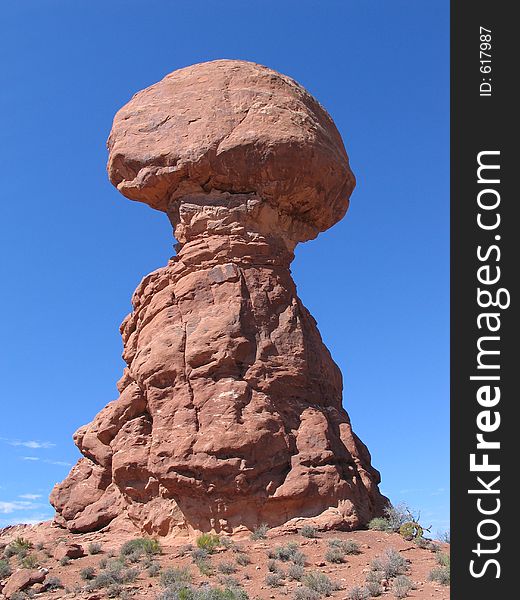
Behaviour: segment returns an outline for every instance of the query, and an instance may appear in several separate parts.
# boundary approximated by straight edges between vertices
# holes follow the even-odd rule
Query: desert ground
[[[255,535],[221,537],[209,534],[197,537],[162,540],[101,532],[74,535],[48,522],[36,525],[22,525],[6,528],[0,532],[0,591],[0,597],[15,600],[34,597],[42,600],[74,598],[89,600],[123,598],[174,600],[204,599],[225,600],[293,598],[297,600],[314,600],[325,597],[349,600],[362,600],[372,597],[448,600],[450,585],[432,579],[432,571],[442,581],[444,572],[449,574],[449,544],[423,539],[419,542],[405,540],[400,534],[368,530],[348,532],[318,532],[306,529],[289,533],[280,528],[259,532]],[[18,581],[30,581],[30,573],[39,581],[21,590],[15,590]]]

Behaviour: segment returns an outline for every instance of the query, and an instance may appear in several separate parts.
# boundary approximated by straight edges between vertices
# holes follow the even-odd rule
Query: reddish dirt
[[[407,542],[399,534],[370,531],[336,532],[319,533],[317,538],[308,539],[299,534],[290,534],[274,529],[268,532],[267,539],[256,541],[244,536],[233,536],[230,540],[250,556],[251,562],[248,566],[237,566],[237,571],[232,576],[248,594],[251,600],[263,600],[288,597],[292,598],[295,589],[302,584],[286,579],[281,587],[275,588],[268,587],[264,581],[268,572],[268,551],[279,545],[296,542],[306,557],[305,572],[317,571],[325,574],[342,587],[329,597],[339,599],[347,599],[351,587],[363,585],[373,559],[392,547],[409,560],[410,568],[408,575],[416,587],[407,594],[410,599],[424,600],[434,598],[438,600],[448,600],[450,596],[449,587],[428,581],[429,572],[437,566],[436,555],[431,550],[419,548],[412,542]],[[0,531],[0,550],[16,537],[21,536],[33,543],[34,549],[30,552],[36,555],[40,566],[49,570],[47,577],[58,577],[66,588],[36,594],[35,598],[41,599],[76,598],[95,600],[108,598],[106,590],[87,591],[79,572],[89,565],[99,571],[99,562],[104,557],[118,555],[122,543],[132,538],[105,533],[71,534],[64,530],[53,526],[49,522],[33,526],[16,526]],[[164,569],[170,567],[188,567],[193,575],[193,584],[197,586],[206,583],[219,587],[222,576],[217,569],[219,562],[235,562],[236,555],[231,548],[220,548],[209,558],[215,572],[210,576],[202,576],[188,553],[182,557],[182,547],[191,542],[195,547],[195,540],[179,539],[161,540],[162,553],[153,559]],[[134,583],[125,586],[127,597],[154,600],[162,590],[158,577],[150,577],[141,564],[128,565],[140,569],[140,575]],[[99,542],[103,551],[96,555],[89,555],[73,560],[66,566],[61,565],[53,556],[57,545],[64,542],[81,544],[86,549],[91,542]],[[330,539],[353,540],[360,545],[361,554],[346,556],[345,564],[330,564],[325,561],[325,555]],[[393,590],[389,589],[383,593],[382,598],[394,598]],[[435,542],[443,552],[449,553],[449,545]],[[17,559],[13,556],[10,560],[13,570],[17,568]],[[277,561],[282,569],[286,569],[288,563]]]

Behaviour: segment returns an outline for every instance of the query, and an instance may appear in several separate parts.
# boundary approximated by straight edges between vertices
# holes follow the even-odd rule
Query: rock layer
[[[167,265],[144,278],[133,296],[133,311],[121,325],[127,367],[118,385],[120,396],[101,411],[90,425],[80,428],[73,439],[83,455],[66,480],[54,488],[50,499],[57,511],[56,522],[75,532],[86,532],[124,521],[145,532],[162,535],[196,531],[234,531],[267,523],[274,527],[297,517],[312,518],[319,527],[356,528],[383,510],[385,499],[378,490],[379,474],[371,465],[369,451],[353,432],[342,402],[342,376],[320,337],[315,321],[299,300],[289,267],[296,242],[311,238],[344,216],[354,181],[339,134],[321,106],[293,81],[263,67],[239,61],[217,61],[178,71],[136,96],[116,117],[109,142],[111,179],[125,195],[166,211],[174,227],[179,252]],[[191,138],[189,132],[194,109],[202,122]]]

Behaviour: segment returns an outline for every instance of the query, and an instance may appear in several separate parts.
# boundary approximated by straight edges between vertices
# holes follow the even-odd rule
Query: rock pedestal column
[[[315,321],[299,300],[289,267],[297,241],[316,236],[316,221],[283,208],[265,191],[234,191],[175,183],[175,191],[170,190],[172,170],[165,170],[163,155],[159,167],[169,180],[158,186],[157,171],[142,178],[135,157],[124,163],[112,146],[112,166],[119,174],[126,169],[126,177],[139,177],[166,195],[161,209],[168,214],[178,241],[178,253],[167,265],[144,278],[133,296],[133,311],[121,325],[127,367],[118,385],[120,397],[105,407],[92,422],[75,433],[75,442],[83,456],[64,482],[56,486],[50,498],[57,511],[56,522],[78,533],[118,524],[161,535],[208,530],[231,532],[265,523],[275,527],[295,518],[310,518],[318,528],[357,528],[382,511],[385,500],[378,491],[379,473],[371,467],[369,451],[353,433],[347,413],[342,406],[342,377],[320,337]],[[148,147],[144,168],[149,170],[151,161]]]

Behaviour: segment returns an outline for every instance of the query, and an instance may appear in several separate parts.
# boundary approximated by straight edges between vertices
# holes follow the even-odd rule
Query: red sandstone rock
[[[46,571],[25,569],[20,569],[10,576],[2,591],[5,597],[9,599],[17,592],[22,591],[34,584],[43,582],[46,577]]]
[[[138,93],[116,115],[108,144],[110,151],[108,169],[111,180],[127,198],[147,203],[154,208],[167,211],[169,202],[190,194],[216,190],[234,193],[254,193],[276,208],[292,231],[286,232],[297,241],[310,239],[339,220],[345,214],[355,182],[341,138],[330,116],[308,92],[292,79],[260,65],[242,61],[218,60],[174,71],[161,81]]]
[[[57,561],[64,559],[62,558],[76,559],[80,558],[86,555],[84,549],[81,545],[73,543],[60,543],[56,548],[54,552],[54,557]]]
[[[118,385],[120,396],[75,434],[75,442],[84,456],[63,483],[56,486],[50,498],[57,511],[56,522],[78,533],[118,524],[161,535],[194,531],[251,529],[264,522],[274,526],[309,517],[320,528],[356,528],[381,512],[386,500],[378,491],[379,474],[371,465],[368,450],[352,431],[348,416],[342,406],[342,375],[322,341],[315,322],[297,296],[289,268],[296,242],[314,237],[344,216],[354,183],[342,141],[330,117],[312,97],[295,82],[264,67],[239,61],[216,61],[179,70],[137,95],[117,114],[109,141],[111,181],[127,196],[166,211],[174,227],[180,253],[165,266],[144,278],[132,298],[134,310],[121,325],[127,367]]]

